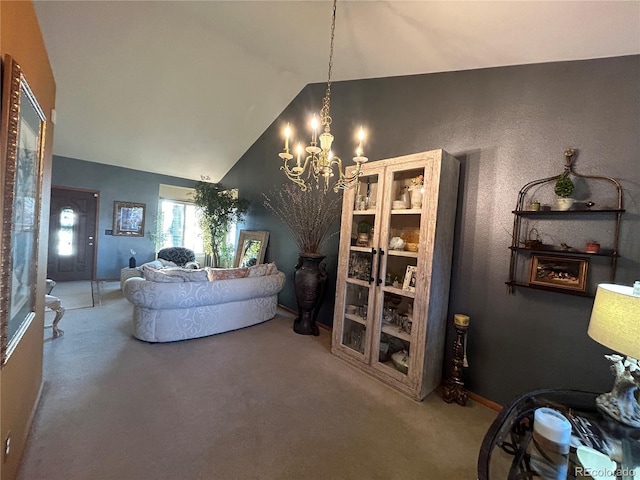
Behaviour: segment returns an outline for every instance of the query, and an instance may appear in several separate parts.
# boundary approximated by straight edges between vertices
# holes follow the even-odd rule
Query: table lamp
[[[637,360],[640,356],[640,293],[637,288],[611,284],[599,284],[597,290],[588,330],[588,335],[597,342],[618,352],[627,358],[617,354],[605,355],[613,364],[611,368],[616,377],[612,391],[598,396],[596,402],[599,409],[624,424],[635,427],[640,427],[640,406],[635,394],[640,386],[640,367]],[[636,287],[640,286],[636,281]]]

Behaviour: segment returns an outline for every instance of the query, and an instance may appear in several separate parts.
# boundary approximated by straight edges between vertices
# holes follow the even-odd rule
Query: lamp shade
[[[640,296],[634,296],[632,287],[610,284],[599,284],[597,290],[588,330],[588,335],[597,342],[612,349],[621,354],[635,358],[640,358]]]

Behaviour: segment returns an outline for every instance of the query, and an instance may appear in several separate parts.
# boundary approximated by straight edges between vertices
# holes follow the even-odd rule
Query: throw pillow
[[[158,262],[162,265],[162,268],[169,267],[177,267],[179,266],[175,263],[171,261],[159,258],[155,260]]]
[[[277,268],[275,263],[270,263],[266,264],[262,264],[249,267],[248,277],[253,277],[264,276],[273,274],[277,272]]]
[[[142,269],[145,267],[150,267],[156,269],[160,269],[165,267],[165,265],[159,260],[155,260],[143,264],[138,268]]]
[[[177,265],[173,262],[161,259],[158,259],[145,263],[139,267],[141,268],[145,266],[149,266],[156,269],[159,269],[167,267],[177,267]]]
[[[267,276],[268,275],[270,275],[278,273],[278,271],[277,266],[275,262],[272,262],[268,264]]]
[[[144,266],[143,273],[146,280],[162,283],[204,282],[208,282],[207,270],[202,270],[186,269],[179,267],[173,267],[158,269],[148,266]]]
[[[207,268],[208,276],[209,281],[223,280],[230,279],[244,278],[248,276],[248,268],[244,267],[236,268],[212,268]]]

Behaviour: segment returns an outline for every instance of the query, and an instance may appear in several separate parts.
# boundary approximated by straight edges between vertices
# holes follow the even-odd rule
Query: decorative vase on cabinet
[[[459,161],[443,150],[435,150],[367,163],[362,166],[363,174],[358,187],[344,192],[332,344],[332,353],[416,400],[421,400],[440,383],[443,359],[459,171]],[[411,208],[398,208],[398,201],[416,181],[422,182],[420,204],[412,202]],[[368,246],[351,245],[351,237],[362,221],[373,225]],[[368,188],[375,206],[365,210],[353,210],[354,200],[363,188]],[[398,239],[410,239],[402,249],[398,249]],[[409,249],[415,238],[419,240],[417,249]],[[359,308],[353,313],[353,304]]]
[[[421,208],[422,203],[423,191],[422,193],[423,188],[421,187],[415,187],[412,189],[410,189],[411,203],[411,207],[414,208]]]

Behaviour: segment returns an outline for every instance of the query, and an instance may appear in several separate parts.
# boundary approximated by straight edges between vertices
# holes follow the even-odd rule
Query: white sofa
[[[274,267],[264,275],[208,281],[201,281],[201,276],[196,277],[198,270],[185,275],[193,277],[196,281],[184,280],[154,280],[136,277],[127,279],[124,286],[124,295],[134,305],[133,316],[133,335],[138,339],[149,342],[167,342],[183,340],[211,335],[251,326],[275,317],[278,300],[278,294],[284,287],[285,275]],[[157,278],[158,274],[149,271],[147,277]]]

